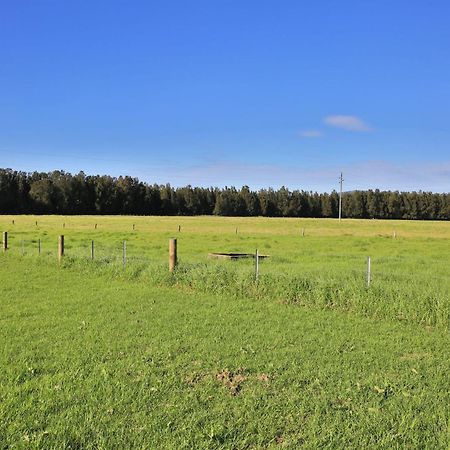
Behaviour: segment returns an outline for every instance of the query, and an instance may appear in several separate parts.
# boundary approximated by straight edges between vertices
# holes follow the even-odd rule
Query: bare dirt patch
[[[229,390],[230,394],[234,396],[239,394],[240,390],[241,392],[242,385],[247,379],[244,368],[239,368],[234,371],[232,371],[225,369],[217,373],[216,374],[216,379],[220,382]]]

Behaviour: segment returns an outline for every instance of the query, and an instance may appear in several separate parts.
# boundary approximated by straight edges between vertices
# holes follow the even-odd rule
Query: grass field
[[[56,261],[57,236],[64,233],[66,245],[66,265],[75,264],[90,271],[91,241],[94,240],[97,267],[130,279],[142,279],[149,283],[169,285],[177,283],[200,292],[213,292],[234,296],[273,299],[317,308],[340,309],[371,317],[395,319],[417,324],[450,328],[450,277],[449,273],[450,251],[450,222],[383,221],[369,220],[344,220],[340,225],[336,220],[202,217],[124,217],[0,216],[0,230],[9,231],[9,253],[15,255],[36,256],[39,238],[44,257]],[[256,248],[271,257],[261,263],[261,274],[259,284],[255,290],[253,261],[249,260],[234,263],[207,260],[208,252],[255,252]],[[168,240],[171,236],[178,238],[180,267],[175,277],[167,277]],[[370,289],[366,289],[367,256],[371,257],[372,281]],[[127,271],[122,271],[122,248],[124,239],[127,243]]]
[[[401,222],[344,220],[341,224],[330,220],[208,218],[0,216],[0,230],[8,231],[10,248],[0,261],[0,448],[396,448],[450,448],[450,370],[449,302],[450,223],[439,222]],[[207,260],[208,251],[253,251],[257,248],[271,257],[261,262],[260,282],[256,285],[252,260],[235,262]],[[167,274],[168,237],[178,237],[180,265],[174,276]],[[61,268],[56,261],[57,235],[66,236],[66,256]],[[366,256],[372,256],[372,285],[366,288]],[[122,240],[127,240],[127,267],[122,269]],[[95,241],[96,261],[89,261],[91,240]],[[37,239],[41,240],[43,253],[37,257]]]

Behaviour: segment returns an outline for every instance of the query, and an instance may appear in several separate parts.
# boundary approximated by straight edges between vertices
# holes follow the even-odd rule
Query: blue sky
[[[336,189],[339,172],[344,171],[345,188],[450,191],[450,2],[444,1],[194,1],[142,1],[0,0],[0,166],[28,171],[60,169],[91,174],[132,175],[149,182],[223,186],[246,184],[254,188],[285,185],[291,188],[325,191]]]

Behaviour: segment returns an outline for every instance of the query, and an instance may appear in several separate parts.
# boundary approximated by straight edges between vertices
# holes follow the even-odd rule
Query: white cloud
[[[315,138],[320,137],[324,134],[320,131],[318,130],[303,130],[299,132],[299,136],[305,138]]]
[[[371,127],[361,119],[355,116],[347,115],[332,115],[324,118],[323,120],[325,124],[338,128],[344,129],[349,131],[366,132],[371,130]]]

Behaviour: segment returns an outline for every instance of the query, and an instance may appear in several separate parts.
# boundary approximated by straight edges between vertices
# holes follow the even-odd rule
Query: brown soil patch
[[[229,390],[230,394],[234,396],[239,394],[242,388],[242,384],[246,381],[247,377],[244,373],[245,373],[245,369],[239,367],[235,372],[225,369],[221,371],[216,374],[216,379],[224,385]]]
[[[263,373],[259,375],[258,374],[257,379],[262,382],[267,383],[269,382],[270,378],[267,374]]]

